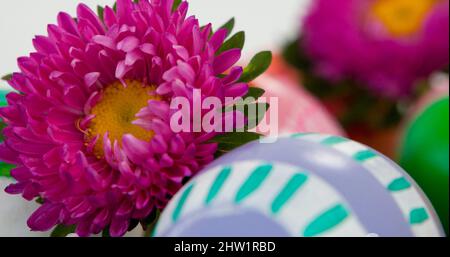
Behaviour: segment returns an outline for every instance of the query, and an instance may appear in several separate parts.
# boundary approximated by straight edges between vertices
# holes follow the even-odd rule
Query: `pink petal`
[[[35,211],[30,217],[27,222],[28,226],[34,231],[46,231],[50,229],[57,224],[62,209],[60,205],[49,203],[45,203]]]
[[[215,74],[220,74],[226,71],[227,70],[239,60],[241,56],[241,50],[239,49],[232,49],[222,53],[214,59],[213,67]]]

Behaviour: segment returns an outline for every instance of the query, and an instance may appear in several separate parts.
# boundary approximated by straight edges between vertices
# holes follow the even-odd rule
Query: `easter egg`
[[[404,136],[400,152],[400,162],[402,166],[419,184],[430,199],[440,218],[448,235],[449,217],[449,97],[447,96],[436,101],[423,110],[412,122],[408,128]]]
[[[253,81],[251,85],[266,90],[262,97],[267,100],[272,97],[278,99],[278,106],[271,106],[269,110],[266,114],[266,119],[270,122],[275,122],[270,118],[274,108],[278,108],[275,112],[277,117],[278,129],[276,134],[310,132],[330,134],[344,136],[345,132],[334,118],[319,101],[304,89],[300,82],[300,75],[298,71],[287,64],[280,55],[274,53],[273,59],[268,71]],[[269,134],[258,126],[255,131],[266,136]],[[274,134],[272,130],[270,135]]]
[[[271,117],[273,112],[272,108],[278,108],[273,114],[277,115],[278,130],[278,134],[291,133],[310,132],[323,133],[337,135],[345,135],[343,129],[339,126],[337,122],[317,100],[300,86],[287,76],[277,74],[273,75],[269,74],[265,74],[256,79],[253,83],[258,87],[265,90],[263,97],[267,99],[274,98],[278,98],[278,106],[271,106],[269,110],[266,114],[269,121],[273,122]],[[265,132],[259,131],[257,126],[256,132]]]
[[[341,137],[319,134],[292,134],[266,140],[252,142],[225,155],[211,164],[185,185],[170,202],[162,214],[154,232],[154,236],[244,236],[248,237],[269,236],[279,237],[295,236],[442,236],[442,228],[430,203],[412,179],[398,166],[393,162],[369,147]]]
[[[7,175],[9,178],[9,170],[10,170],[12,166],[8,164],[4,163],[0,161],[0,176],[6,177]],[[6,106],[7,105],[6,96],[8,92],[9,91],[3,90],[0,87],[0,107]],[[4,128],[6,125],[0,117],[0,143],[3,142],[3,136],[2,132]]]

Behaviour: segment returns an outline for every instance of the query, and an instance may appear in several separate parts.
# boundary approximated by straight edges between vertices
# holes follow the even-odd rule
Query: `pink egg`
[[[333,135],[344,136],[345,132],[334,119],[320,103],[320,102],[307,92],[292,78],[291,73],[287,72],[285,74],[269,72],[255,80],[252,85],[263,89],[267,92],[262,96],[266,98],[269,103],[269,98],[273,97],[278,98],[278,107],[275,111],[276,106],[271,105],[270,109],[266,114],[268,121],[273,122],[271,115],[278,114],[278,134],[303,132],[304,133],[312,132],[329,134]],[[255,131],[267,135],[267,132],[261,131],[260,126],[258,126]]]

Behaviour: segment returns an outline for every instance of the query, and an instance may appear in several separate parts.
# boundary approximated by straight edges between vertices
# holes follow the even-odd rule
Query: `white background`
[[[297,32],[299,21],[308,6],[309,0],[190,0],[190,14],[197,16],[202,24],[210,22],[217,27],[223,24],[231,17],[236,17],[236,30],[244,30],[247,37],[244,58],[248,58],[257,51],[268,49],[275,50],[287,40],[293,38]],[[95,10],[97,5],[112,5],[113,0],[0,0],[0,75],[4,75],[17,70],[16,59],[20,56],[27,55],[32,49],[31,39],[38,34],[46,34],[46,24],[55,23],[58,11],[64,11],[73,15],[79,2],[85,3]]]
[[[190,14],[195,14],[202,24],[210,22],[217,27],[221,25],[232,17],[236,18],[236,30],[245,30],[247,39],[243,58],[248,59],[257,51],[269,49],[276,51],[286,40],[294,38],[297,33],[299,22],[310,0],[190,0]],[[36,34],[46,34],[46,24],[55,23],[58,11],[64,11],[74,15],[78,2],[83,2],[95,9],[97,5],[111,5],[114,0],[0,0],[0,77],[17,70],[16,61],[17,57],[26,55],[33,50],[31,40]],[[47,235],[38,233],[29,234],[25,221],[33,209],[37,208],[35,204],[29,203],[17,196],[13,197],[3,192],[4,188],[9,182],[0,179],[0,236],[30,236]],[[6,88],[6,83],[0,80],[0,88]]]

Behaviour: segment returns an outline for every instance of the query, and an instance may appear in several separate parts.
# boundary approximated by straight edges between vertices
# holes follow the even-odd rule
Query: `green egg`
[[[10,171],[14,166],[0,161],[0,177],[10,177]],[[7,105],[6,96],[9,92],[2,90],[0,90],[0,107],[5,106]],[[3,142],[3,135],[2,133],[3,129],[6,125],[2,120],[0,117],[0,143]]]
[[[400,152],[400,163],[403,167],[415,180],[427,195],[437,212],[448,236],[449,234],[449,96],[436,101],[431,104],[424,110],[417,117],[408,128],[403,139],[403,143]]]

